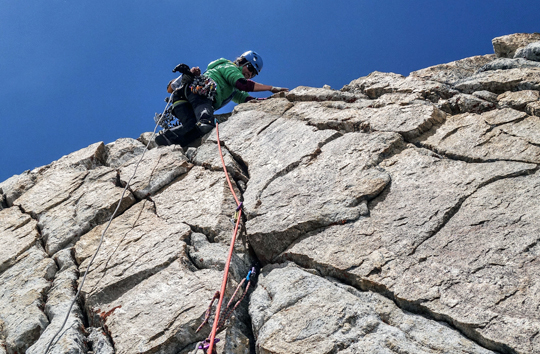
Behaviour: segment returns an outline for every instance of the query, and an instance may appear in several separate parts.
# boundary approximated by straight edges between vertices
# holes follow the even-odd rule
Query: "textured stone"
[[[124,138],[116,140],[117,141],[105,145],[106,153],[106,159],[105,164],[110,167],[116,168],[122,165],[133,158],[143,153],[145,147],[142,142],[131,138]]]
[[[61,329],[76,293],[77,287],[78,271],[69,249],[65,249],[57,253],[54,258],[60,269],[56,274],[51,289],[47,295],[47,300],[45,306],[45,312],[50,322],[38,341],[31,346],[26,352],[28,354],[46,354],[45,351],[54,338],[54,342],[47,353],[56,354],[77,354],[87,352],[86,337],[83,322],[83,314],[77,302],[73,304],[66,323],[62,330]]]
[[[194,273],[182,264],[187,260],[178,260],[151,277],[144,280],[126,292],[120,297],[94,311],[100,323],[90,323],[94,325],[100,325],[105,328],[113,341],[116,354],[130,354],[134,352],[144,354],[155,353],[174,354],[191,343],[205,339],[209,332],[208,326],[198,334],[194,332],[202,322],[207,308],[221,279],[221,274],[214,270],[201,270]]]
[[[502,107],[508,107],[513,108],[519,110],[524,110],[528,103],[534,102],[540,100],[540,91],[526,90],[524,91],[510,92],[506,92],[498,96],[499,105]]]
[[[454,245],[454,235],[451,231],[439,244],[447,259],[440,264],[448,265],[447,278],[445,282],[440,268],[430,266],[426,259],[438,261],[429,251],[421,252],[449,226],[457,216],[462,215],[467,223],[473,210],[461,213],[471,200],[476,200],[479,194],[487,195],[492,185],[512,196],[523,195],[522,201],[531,200],[528,205],[524,204],[512,206],[512,210],[531,210],[524,215],[534,215],[530,203],[538,203],[528,196],[535,193],[535,188],[522,189],[528,193],[514,193],[514,176],[534,171],[537,166],[519,163],[505,162],[474,164],[444,159],[417,149],[408,149],[400,154],[381,163],[392,177],[392,186],[370,203],[370,217],[361,218],[357,222],[315,231],[301,238],[281,255],[278,260],[291,260],[305,267],[314,268],[328,275],[338,277],[365,290],[374,290],[394,297],[402,307],[417,312],[427,311],[419,305],[437,301],[446,285],[457,284],[461,270],[450,265],[450,261],[456,253],[448,249],[450,244],[461,252],[464,265],[482,255],[505,247],[502,242],[483,246],[475,244],[476,234],[471,227],[468,237],[470,244]],[[479,314],[491,319],[494,326],[500,326],[510,333],[519,333],[520,329],[513,329],[514,324],[496,320],[489,311],[473,311],[474,307],[469,301],[470,297],[462,293],[454,298],[454,305],[449,304],[451,309],[457,302],[469,310],[469,316],[464,313],[460,321],[449,310],[431,309],[432,316],[458,325],[461,330],[481,343],[497,350],[506,350],[496,338],[476,331],[476,326],[483,326],[475,317]],[[528,235],[528,241],[533,242],[537,226],[529,225],[516,232]],[[499,225],[497,230],[486,230],[486,240],[491,238],[491,232],[511,238],[507,230]],[[414,264],[419,274],[404,278]],[[501,211],[506,209],[509,203],[493,201]],[[469,282],[484,283],[485,277],[471,278]],[[523,213],[516,212],[516,216],[509,215],[509,220],[518,219]],[[538,180],[532,176],[521,178],[533,181]],[[523,246],[511,247],[517,251]],[[490,290],[481,294],[493,294]],[[482,227],[475,222],[473,227]],[[490,252],[486,247],[494,247]],[[523,225],[527,225],[528,216]]]
[[[472,76],[456,83],[455,88],[465,93],[471,94],[476,91],[489,91],[497,94],[501,94],[507,91],[536,90],[540,90],[540,67],[531,67],[529,68],[517,68],[505,70],[485,71]]]
[[[103,326],[112,339],[116,353],[132,353],[134,349],[141,353],[176,353],[191,343],[204,339],[208,332],[208,328],[196,335],[195,330],[202,321],[207,306],[220,283],[221,275],[215,268],[222,270],[227,251],[224,245],[209,243],[204,235],[193,233],[178,215],[170,219],[157,215],[154,204],[149,201],[142,201],[114,220],[108,230],[101,249],[92,266],[82,291],[92,326]],[[81,272],[85,270],[99,242],[105,225],[101,225],[84,235],[75,246],[75,253]],[[245,277],[247,265],[236,255],[233,259],[231,278],[241,279]],[[204,178],[205,173],[215,174],[201,169],[194,177]],[[155,202],[158,209],[163,206],[158,194]],[[191,255],[187,254],[187,241],[191,244]],[[191,264],[191,258],[199,268],[213,268],[198,270]],[[183,209],[189,209],[189,205],[179,205]],[[220,259],[217,266],[210,262]],[[229,289],[234,288],[234,281]]]
[[[13,206],[14,201],[18,198],[25,192],[34,186],[37,181],[38,173],[27,171],[21,174],[13,176],[1,183],[0,184],[0,188],[4,197],[5,206],[8,207]]]
[[[215,172],[196,166],[191,169],[184,177],[176,181],[152,198],[155,203],[157,216],[170,225],[183,223],[189,225],[193,231],[201,232],[208,236],[212,241],[222,241],[227,244],[231,236],[233,227],[230,220],[233,216],[237,207],[226,180],[223,172]],[[236,194],[241,194],[236,188]]]
[[[34,244],[39,237],[37,229],[37,222],[28,215],[21,212],[19,208],[14,207],[9,209],[0,210],[0,244],[2,244],[2,248],[0,248],[0,274],[7,268],[14,264],[17,258]]]
[[[114,347],[105,333],[101,328],[92,327],[88,329],[89,334],[88,337],[88,342],[92,349],[93,353],[98,354],[115,354]]]
[[[67,173],[73,173],[91,170],[103,165],[106,159],[106,152],[105,145],[101,142],[99,142],[64,156],[58,160],[48,165],[36,168],[31,171],[26,171],[19,175],[13,176],[0,184],[0,188],[5,196],[7,206],[12,206],[16,200],[23,194],[33,188],[38,182],[51,176],[57,174],[61,175]]]
[[[25,352],[33,343],[37,341],[49,322],[43,311],[45,294],[50,287],[57,268],[54,261],[47,257],[46,253],[38,246],[33,246],[18,258],[16,263],[0,275],[0,336],[4,341],[7,353],[11,354]]]
[[[186,241],[190,234],[190,229],[187,225],[180,223],[169,225],[158,217],[155,212],[154,205],[147,200],[132,207],[119,217],[114,219],[109,228],[100,250],[87,276],[82,292],[87,308],[98,308],[121,296],[125,291],[168,266],[186,252]],[[106,225],[100,225],[83,236],[75,246],[75,257],[80,266],[81,273],[85,271],[91,258],[97,248]]]
[[[144,132],[146,133],[142,133],[137,140],[141,142],[144,146],[147,146],[149,150],[157,147],[158,146],[155,142],[154,138],[155,136],[154,132]]]
[[[540,117],[540,101],[535,101],[537,102],[532,102],[528,103],[526,107],[526,111],[529,115],[533,115],[539,117]]]
[[[527,117],[527,114],[510,108],[502,108],[502,109],[491,111],[492,112],[482,114],[482,119],[484,119],[486,123],[492,126],[496,126],[508,123],[514,123],[522,120]]]
[[[362,94],[355,94],[327,88],[314,88],[303,86],[299,86],[292,90],[286,94],[286,98],[291,101],[308,101],[312,102],[329,101],[336,101],[353,102],[359,99],[367,99],[368,97]]]
[[[525,113],[507,109],[487,112],[480,115],[474,114],[464,114],[449,117],[443,125],[432,134],[428,133],[425,138],[419,138],[418,142],[427,147],[453,157],[469,161],[511,160],[536,163],[540,163],[540,151],[538,131],[539,117],[526,117]]]
[[[332,103],[324,103],[318,104],[310,103],[298,104],[287,112],[286,116],[304,120],[309,124],[321,129],[338,129],[345,132],[364,131],[396,132],[402,135],[407,139],[411,139],[429,130],[433,125],[442,123],[446,117],[446,113],[430,103],[424,104],[415,104],[402,106],[393,104],[377,108],[373,108],[360,104],[344,105]]]
[[[384,73],[376,71],[365,77],[354,80],[349,84],[343,87],[341,91],[356,93],[363,93],[373,100],[385,94],[390,93],[419,93],[423,98],[436,103],[441,98],[446,99],[457,93],[451,86],[435,81],[425,80],[416,76],[405,77],[401,75],[392,73]]]
[[[451,114],[470,113],[480,113],[495,109],[497,106],[497,104],[483,99],[478,97],[478,95],[458,94],[447,100],[443,100],[439,101],[438,106],[441,110]]]
[[[391,301],[377,294],[359,292],[349,287],[337,284],[292,266],[273,267],[264,268],[260,285],[251,297],[250,313],[253,319],[253,326],[257,334],[257,353],[419,353],[486,353],[492,353],[469,340],[458,332],[442,324],[402,311]]]
[[[240,304],[219,336],[218,353],[291,353],[298,352],[353,353],[497,353],[520,354],[540,352],[540,336],[538,267],[540,131],[540,62],[487,55],[465,59],[420,70],[408,76],[376,72],[351,82],[341,89],[301,87],[274,95],[271,99],[236,105],[232,113],[217,117],[226,166],[243,210],[240,231],[236,239],[224,304],[252,266],[275,262],[264,269],[260,283],[252,283],[250,304]],[[53,353],[193,353],[199,341],[208,336],[212,321],[195,333],[222,278],[233,227],[231,220],[238,205],[229,190],[217,151],[217,128],[183,152],[179,146],[159,147],[146,152],[128,189],[123,189],[141,159],[145,142],[153,146],[152,133],[143,133],[139,139],[120,139],[110,144],[97,143],[0,183],[0,353],[42,354],[44,347],[60,326],[84,270],[90,270],[81,299],[74,305],[61,341],[53,348]],[[515,35],[501,41],[523,54],[532,35]],[[108,221],[124,190],[127,197],[108,227]],[[106,227],[103,244],[92,267],[88,265]],[[278,264],[287,261],[297,263],[297,267]]]
[[[250,345],[250,339],[244,332],[243,328],[238,328],[241,326],[229,326],[225,334],[226,340],[224,344],[222,353],[241,354],[251,354]],[[240,324],[239,321],[234,322]]]
[[[249,101],[245,104],[241,104],[234,107],[233,111],[233,115],[243,112],[251,111],[255,111],[262,112],[270,114],[274,116],[280,116],[294,105],[293,103],[288,100],[284,97],[280,98],[274,98],[260,101],[254,100]],[[235,116],[233,120],[236,120],[237,116]],[[240,132],[245,129],[242,129],[237,132]],[[215,133],[212,133],[211,136],[215,135]]]
[[[187,250],[190,258],[194,264],[199,269],[213,269],[223,271],[225,266],[229,250],[229,248],[220,243],[210,243],[205,235],[198,233],[192,233],[191,235],[190,244]],[[240,252],[233,253],[230,265],[230,274],[237,282],[241,281],[247,274],[249,270],[249,266],[254,262],[247,255],[243,256]]]
[[[250,240],[260,260],[269,262],[304,232],[337,223],[349,222],[367,214],[366,202],[382,191],[390,181],[389,175],[383,170],[377,168],[377,163],[383,159],[385,155],[400,147],[402,141],[398,135],[390,133],[369,134],[357,133],[350,133],[323,146],[319,155],[301,165],[267,185],[260,195],[258,203],[252,211],[251,217],[246,226]],[[335,156],[340,156],[339,161]]]
[[[396,92],[394,88],[395,83],[404,81],[406,79],[403,75],[392,73],[385,73],[376,71],[369,74],[368,76],[353,80],[352,82],[342,88],[342,91],[357,93],[363,93],[372,99],[376,98],[386,93]]]
[[[98,167],[90,171],[80,171],[76,169],[55,169],[47,172],[35,186],[18,199],[14,203],[36,218],[45,242],[45,249],[51,255],[75,241],[82,235],[95,226],[106,221],[116,208],[124,189],[116,186],[117,176],[114,170],[104,167]],[[122,200],[119,210],[121,212],[134,202],[136,198],[128,191]]]
[[[318,103],[310,102],[299,102],[294,105],[295,106],[286,112],[285,117],[291,119],[300,119],[304,121],[308,124],[316,127],[321,130],[333,129],[345,132],[366,131],[370,130],[368,119],[363,113],[365,108],[370,107],[374,104],[374,100],[366,100],[354,103],[334,102],[322,102]]]
[[[483,67],[487,65],[495,59],[495,55],[491,54],[490,55],[476,56],[455,61],[445,64],[436,65],[423,69],[417,71],[411,72],[410,76],[421,78],[425,80],[435,81],[447,84],[452,85],[461,80],[473,75]]]
[[[510,69],[521,68],[540,67],[540,63],[528,60],[521,58],[512,59],[508,58],[498,58],[486,64],[479,69],[478,68],[478,72],[481,72],[495,70],[506,70]]]
[[[73,153],[66,155],[54,162],[49,167],[52,169],[75,169],[83,171],[91,170],[97,167],[105,165],[106,159],[106,149],[103,142],[99,142],[88,146]]]
[[[483,99],[483,100],[491,102],[497,104],[498,102],[497,98],[498,96],[497,94],[487,91],[475,91],[472,95],[479,98]]]
[[[419,104],[429,105],[429,103],[425,101],[420,93],[417,92],[413,93],[388,93],[384,94],[375,100],[370,102],[369,101],[369,106],[375,108],[379,108],[387,106],[392,104],[404,106],[408,105]]]
[[[16,204],[28,213],[32,213],[36,217],[37,217],[68,200],[75,191],[83,185],[84,181],[88,174],[86,171],[68,170],[63,173],[55,173],[42,177],[39,183],[21,197],[17,199]]]
[[[517,122],[513,124],[507,124],[500,127],[501,131],[502,131],[510,136],[516,137],[521,140],[527,143],[527,148],[531,148],[531,146],[538,147],[540,144],[540,117],[534,116],[529,116],[524,119]],[[535,160],[536,163],[539,160]]]
[[[195,150],[191,158],[192,162],[196,165],[204,167],[214,171],[223,171],[223,165],[219,154],[218,145],[215,143],[208,141]],[[236,180],[240,180],[246,182],[249,180],[247,173],[244,169],[235,159],[230,153],[226,147],[222,146],[221,148],[226,168],[229,174]]]
[[[379,279],[386,278],[385,283],[392,284],[392,291],[400,298],[408,302],[419,302],[430,311],[435,312],[464,328],[481,342],[489,342],[494,349],[504,352],[512,348],[518,353],[540,353],[540,341],[536,335],[540,326],[540,318],[536,310],[540,292],[540,283],[536,275],[540,269],[538,236],[540,227],[537,221],[540,217],[540,203],[536,197],[540,191],[540,180],[537,172],[535,175],[499,180],[480,189],[465,201],[452,219],[435,235],[417,248],[415,256],[404,262],[394,261],[387,265],[388,272],[382,271]]]
[[[429,130],[432,126],[438,123],[442,123],[446,119],[446,114],[433,105],[414,105],[401,107],[391,105],[371,112],[369,119],[371,129],[376,131],[395,132],[401,134],[406,139],[411,139],[416,137],[424,132]]]
[[[529,44],[540,40],[540,33],[517,33],[504,36],[494,38],[492,42],[495,53],[497,57],[509,58],[513,58],[516,50]]]
[[[539,62],[540,60],[540,41],[539,41],[528,44],[527,46],[518,49],[515,54],[513,58],[524,58],[528,60],[533,61]]]
[[[220,128],[220,137],[232,154],[239,156],[248,169],[250,179],[243,197],[245,210],[249,214],[257,205],[260,193],[275,179],[296,167],[305,159],[310,159],[312,155],[317,154],[321,146],[340,135],[336,132],[329,130],[320,131],[297,120],[281,118],[265,112],[259,112],[243,111],[233,117]],[[253,126],[255,129],[244,129],[248,126]]]
[[[407,149],[380,164],[391,177],[392,185],[370,203],[369,217],[360,218],[358,221],[341,226],[333,226],[322,231],[317,230],[301,238],[286,251],[281,258],[297,261],[306,256],[310,259],[318,259],[319,264],[330,264],[335,271],[346,270],[360,274],[367,275],[398,255],[408,255],[440,229],[456,211],[467,197],[475,193],[479,187],[498,179],[509,177],[534,171],[536,165],[508,162],[484,163],[475,164],[444,159],[423,149]],[[300,263],[307,267],[316,267],[312,264]],[[317,247],[322,241],[325,247]],[[300,258],[289,258],[296,254]]]
[[[176,145],[162,147],[146,152],[142,160],[140,156],[133,158],[120,167],[120,175],[123,182],[130,182],[130,187],[136,197],[142,199],[154,194],[180,176],[188,172],[192,166],[185,156],[181,147]]]
[[[232,325],[229,325],[225,331],[220,333],[218,338],[219,340],[214,347],[216,350],[217,354],[248,354],[252,353],[250,339],[245,333],[246,326],[234,318],[231,319]],[[188,346],[177,354],[200,354],[202,349],[197,349],[201,343],[194,343]]]

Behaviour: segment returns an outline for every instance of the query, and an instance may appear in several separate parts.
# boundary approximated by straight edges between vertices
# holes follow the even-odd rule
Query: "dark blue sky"
[[[0,0],[0,129],[2,141],[0,149],[0,181],[29,169],[47,164],[65,155],[99,141],[107,143],[123,137],[137,138],[141,133],[154,129],[153,113],[163,111],[166,83],[176,76],[170,72],[175,65],[182,62],[204,69],[209,62],[220,57],[232,59],[248,49],[256,50],[264,59],[264,70],[255,80],[261,83],[292,88],[302,85],[320,87],[327,84],[336,89],[375,70],[406,75],[415,70],[472,56],[493,53],[491,38],[518,32],[539,32],[540,1],[459,0],[455,1],[344,1],[293,0],[287,1],[222,1],[140,0],[122,1],[84,0],[72,1]]]

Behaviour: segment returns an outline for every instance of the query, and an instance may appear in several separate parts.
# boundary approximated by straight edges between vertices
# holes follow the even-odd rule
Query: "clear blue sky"
[[[540,32],[540,1],[458,0],[451,1],[327,0],[244,1],[120,0],[35,1],[0,0],[0,130],[2,138],[0,149],[0,181],[29,169],[47,164],[65,155],[99,141],[107,143],[123,137],[137,138],[142,132],[153,131],[153,113],[163,111],[166,83],[175,76],[170,70],[180,62],[203,68],[212,60],[222,57],[233,59],[246,50],[256,50],[264,58],[264,70],[255,80],[261,83],[292,88],[302,85],[322,87],[325,83],[336,89],[375,70],[408,75],[411,71],[472,56],[493,53],[491,38],[517,32]]]

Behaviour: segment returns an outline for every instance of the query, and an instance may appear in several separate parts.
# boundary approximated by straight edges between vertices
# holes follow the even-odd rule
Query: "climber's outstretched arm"
[[[255,82],[253,93],[254,92],[269,91],[273,93],[283,92],[287,92],[290,90],[287,88],[278,87],[267,85],[266,85]]]

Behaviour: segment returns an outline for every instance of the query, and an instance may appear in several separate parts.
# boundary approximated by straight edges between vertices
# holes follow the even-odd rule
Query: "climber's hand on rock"
[[[272,87],[272,89],[270,90],[272,93],[287,92],[290,90],[288,88],[276,87]]]

